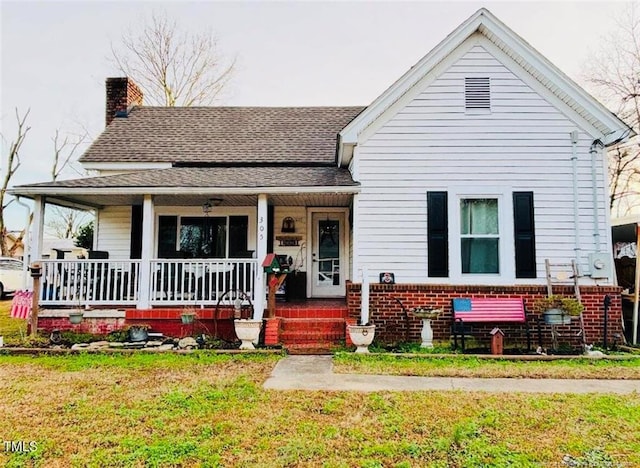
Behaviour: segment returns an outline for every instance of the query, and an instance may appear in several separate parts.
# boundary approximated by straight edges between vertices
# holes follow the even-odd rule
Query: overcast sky
[[[2,135],[10,142],[15,136],[15,107],[22,112],[31,109],[28,123],[32,128],[23,147],[23,165],[13,184],[47,181],[53,155],[52,138],[56,130],[73,133],[83,127],[95,138],[104,128],[104,82],[106,77],[120,75],[109,61],[111,43],[117,43],[122,34],[137,27],[154,11],[163,11],[183,27],[195,30],[211,29],[217,34],[221,51],[228,57],[238,59],[235,74],[221,104],[262,106],[366,105],[372,101],[449,33],[481,7],[485,7],[577,82],[583,84],[582,72],[591,52],[598,50],[600,37],[615,29],[614,16],[626,6],[620,2],[277,2],[185,2],[103,2],[93,1],[41,2],[0,0],[1,30],[1,64],[0,87]],[[10,227],[21,228],[24,217],[23,211],[12,211],[16,216],[9,220]],[[4,144],[2,158],[7,157]]]

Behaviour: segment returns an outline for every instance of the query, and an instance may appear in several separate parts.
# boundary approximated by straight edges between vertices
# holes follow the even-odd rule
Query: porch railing
[[[254,285],[257,261],[253,259],[246,260],[224,259],[175,260],[158,259],[152,260],[151,267],[150,303],[154,304],[185,303],[196,305],[214,305],[227,290],[240,290],[246,293],[249,297],[253,298]]]
[[[135,305],[139,298],[139,280],[140,260],[42,260],[43,273],[40,284],[40,303],[44,305],[73,305],[77,306],[98,305]]]
[[[231,290],[242,290],[253,300],[257,259],[203,259],[183,260],[153,259],[150,266],[150,280],[148,285],[141,285],[141,260],[42,260],[43,273],[40,289],[40,301],[41,305],[60,306],[123,305],[135,306],[139,301],[141,288],[148,287],[151,305],[215,305],[224,292]]]

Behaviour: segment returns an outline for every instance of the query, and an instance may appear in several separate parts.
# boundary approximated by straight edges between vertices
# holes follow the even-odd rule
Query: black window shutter
[[[534,221],[533,192],[513,192],[514,221],[515,260],[516,278],[536,278],[535,228]]]
[[[142,239],[142,224],[143,220],[142,213],[142,205],[132,205],[131,216],[131,227],[130,250],[130,259],[141,259]]]
[[[428,251],[428,277],[448,277],[449,273],[448,266],[448,223],[447,192],[427,192],[427,229]]]

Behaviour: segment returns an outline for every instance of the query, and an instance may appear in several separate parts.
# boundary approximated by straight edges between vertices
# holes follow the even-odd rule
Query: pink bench
[[[465,328],[465,324],[478,323],[521,323],[525,325],[526,329],[528,350],[531,350],[530,334],[524,302],[522,298],[455,298],[452,300],[453,320],[452,331],[454,338],[454,348],[457,348],[457,338],[460,334],[463,351],[465,346],[464,341],[465,333],[470,327]]]

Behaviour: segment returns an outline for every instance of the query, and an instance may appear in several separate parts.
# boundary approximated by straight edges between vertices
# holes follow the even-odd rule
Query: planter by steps
[[[254,344],[258,343],[261,328],[262,324],[262,320],[240,319],[234,320],[235,333],[242,342],[239,349],[251,350],[255,349]]]
[[[351,340],[356,347],[355,353],[369,353],[368,346],[370,346],[374,338],[375,334],[375,325],[349,325],[347,328]]]

